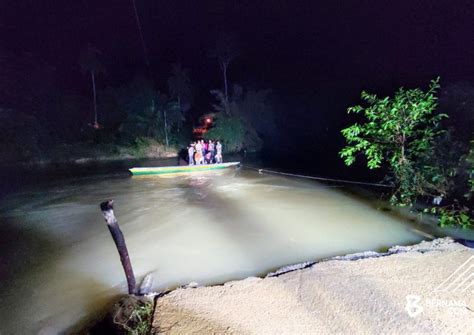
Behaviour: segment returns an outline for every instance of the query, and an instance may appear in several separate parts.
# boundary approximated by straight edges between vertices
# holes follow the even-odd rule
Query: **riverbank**
[[[347,332],[358,333],[467,333],[473,331],[474,313],[474,298],[471,293],[472,277],[463,276],[455,285],[449,286],[458,276],[449,277],[459,267],[474,255],[474,251],[450,239],[444,238],[407,247],[394,247],[384,254],[369,252],[333,258],[325,261],[284,268],[263,278],[248,278],[218,286],[178,289],[157,299],[152,332],[156,334],[247,334],[291,333],[295,334]],[[463,280],[467,280],[459,290],[452,289]]]
[[[173,158],[178,156],[178,150],[173,146],[168,147],[152,139],[145,138],[138,141],[134,144],[126,145],[119,145],[111,143],[106,143],[98,144],[91,142],[84,142],[72,144],[59,144],[52,146],[46,150],[40,151],[25,157],[18,157],[10,153],[0,153],[3,162],[3,166],[9,166],[34,167],[46,168],[57,165],[83,165],[99,163],[108,163],[120,161],[148,159],[152,159]]]

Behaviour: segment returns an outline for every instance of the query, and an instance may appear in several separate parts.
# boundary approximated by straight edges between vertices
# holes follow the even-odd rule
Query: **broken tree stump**
[[[109,200],[101,203],[100,206],[101,210],[110,232],[117,248],[126,277],[128,286],[128,290],[129,294],[136,294],[136,283],[134,274],[124,237],[122,232],[115,217],[113,210],[113,200]]]

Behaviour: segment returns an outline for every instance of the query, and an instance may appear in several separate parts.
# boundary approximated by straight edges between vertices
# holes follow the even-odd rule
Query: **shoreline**
[[[152,334],[197,333],[295,333],[347,331],[349,325],[352,331],[386,332],[419,331],[430,333],[445,331],[447,325],[451,331],[466,331],[465,327],[470,326],[474,308],[474,299],[472,295],[468,298],[449,300],[432,292],[433,287],[441,283],[464,261],[474,255],[474,250],[466,247],[449,238],[440,238],[429,242],[423,241],[415,245],[391,247],[387,252],[381,253],[370,251],[333,257],[317,261],[311,261],[283,267],[260,278],[252,277],[211,286],[187,285],[158,296],[155,305]],[[406,309],[406,296],[418,296],[425,305],[423,317],[416,318],[409,315]],[[373,320],[383,318],[384,322],[372,322],[362,317],[367,309],[373,311]],[[461,302],[467,306],[431,306],[438,305]],[[449,318],[453,308],[459,318]],[[340,320],[336,323],[337,315],[342,315]]]
[[[12,168],[19,167],[24,168],[45,169],[58,166],[63,167],[70,167],[75,166],[80,167],[97,164],[110,164],[122,162],[133,161],[177,158],[179,154],[175,151],[170,151],[163,154],[155,155],[134,156],[132,155],[111,155],[109,156],[105,155],[97,157],[92,156],[72,158],[63,160],[51,159],[24,161],[17,161],[7,162],[3,167]]]

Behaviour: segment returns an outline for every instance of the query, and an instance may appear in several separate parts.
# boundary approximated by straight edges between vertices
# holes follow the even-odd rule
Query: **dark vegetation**
[[[151,157],[158,157],[175,154],[192,140],[192,128],[201,126],[200,116],[209,112],[213,117],[212,128],[204,137],[223,140],[225,152],[256,151],[261,149],[264,138],[274,134],[273,112],[270,100],[271,91],[267,89],[250,88],[246,89],[236,84],[229,84],[228,69],[241,52],[236,48],[233,36],[223,35],[212,49],[211,57],[216,60],[216,77],[220,68],[223,75],[223,90],[200,91],[200,87],[190,77],[190,72],[178,63],[172,65],[168,77],[160,81],[152,80],[150,75],[137,74],[120,85],[107,85],[108,73],[101,60],[112,55],[103,55],[98,48],[88,45],[79,53],[77,65],[89,87],[90,96],[64,90],[56,81],[54,67],[41,62],[34,54],[15,54],[3,53],[0,62],[1,88],[0,130],[1,136],[0,157],[4,163],[27,163],[72,161],[85,158],[94,160]],[[195,104],[195,95],[208,96],[206,103]]]
[[[393,97],[382,98],[364,91],[361,95],[364,105],[358,105],[349,108],[347,112],[361,115],[358,122],[342,130],[348,145],[341,150],[340,155],[347,165],[352,165],[359,154],[365,156],[369,170],[384,168],[387,172],[386,180],[392,183],[394,187],[391,196],[391,202],[396,205],[411,206],[424,203],[424,213],[430,212],[439,216],[439,222],[442,226],[454,224],[464,227],[474,226],[474,208],[472,204],[474,177],[474,140],[472,132],[473,126],[472,107],[466,107],[472,96],[472,89],[466,84],[449,87],[444,93],[438,105],[439,78],[432,81],[430,87],[425,91],[421,89],[408,89],[400,88]]]
[[[67,92],[56,86],[53,68],[41,63],[31,55],[19,57],[5,54],[1,60],[2,81],[1,96],[1,145],[0,152],[3,163],[63,161],[85,158],[100,159],[106,157],[146,156],[150,154],[149,150],[164,150],[165,137],[168,136],[170,145],[178,142],[183,121],[182,111],[172,96],[166,96],[156,89],[150,81],[139,75],[123,85],[114,87],[97,84],[104,81],[101,75],[104,71],[99,64],[98,51],[90,47],[80,56],[81,68],[91,84],[91,96],[87,97],[73,92]],[[163,119],[168,116],[166,127]]]

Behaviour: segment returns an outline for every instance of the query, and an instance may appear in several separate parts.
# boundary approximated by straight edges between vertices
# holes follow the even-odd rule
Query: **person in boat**
[[[202,150],[202,157],[201,164],[206,164],[205,160],[205,156],[207,152],[207,148],[206,143],[204,140],[201,140]]]
[[[204,156],[205,164],[212,164],[213,157],[210,151],[208,151]]]
[[[202,142],[199,140],[198,140],[195,146],[195,164],[197,165],[201,165],[203,162],[203,149]]]
[[[202,140],[201,139],[202,153],[202,164],[206,164],[206,159],[205,159],[207,152],[207,145],[206,141]]]
[[[208,141],[204,141],[203,139],[203,146],[204,150],[203,154],[206,155],[209,150],[208,149]]]
[[[217,141],[215,146],[216,150],[215,161],[219,164],[223,162],[222,151],[222,143],[221,145],[220,141]]]
[[[194,165],[194,155],[195,151],[194,147],[195,145],[196,144],[192,143],[187,147],[188,151],[188,161],[190,166],[193,165]]]
[[[209,163],[213,163],[215,162],[214,157],[215,159],[215,145],[213,140],[209,140],[209,143],[208,148],[211,155],[211,162]]]

